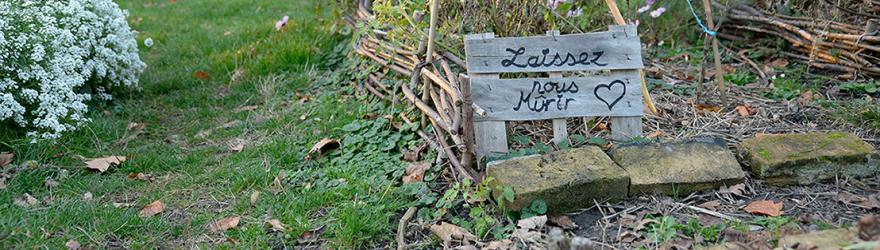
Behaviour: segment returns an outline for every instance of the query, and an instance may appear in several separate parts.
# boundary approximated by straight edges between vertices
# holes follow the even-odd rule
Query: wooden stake
[[[726,92],[724,80],[724,71],[722,67],[721,60],[718,47],[718,42],[715,36],[708,36],[707,38],[711,37],[712,41],[712,47],[714,56],[715,70],[715,77],[718,84],[718,89],[720,93],[722,108],[727,106],[726,96]],[[703,0],[703,5],[706,16],[707,23],[710,30],[715,30],[715,27],[711,7],[710,0]]]
[[[641,88],[646,106],[651,113],[656,115],[658,113],[654,103],[647,89],[644,71],[640,69],[639,72],[642,84],[641,83]],[[619,25],[626,25],[625,19],[623,17],[617,5],[615,0],[605,0],[607,6],[608,6],[616,24]]]

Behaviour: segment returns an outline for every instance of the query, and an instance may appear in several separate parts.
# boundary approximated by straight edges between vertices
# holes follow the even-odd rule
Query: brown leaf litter
[[[127,158],[123,156],[109,156],[107,157],[88,159],[85,162],[87,168],[90,169],[96,170],[103,173],[107,170],[112,166],[115,166],[121,164],[127,160]]]

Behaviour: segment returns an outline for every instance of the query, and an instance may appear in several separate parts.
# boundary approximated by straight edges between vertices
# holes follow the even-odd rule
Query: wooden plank
[[[611,126],[612,140],[619,141],[626,141],[631,139],[634,137],[642,135],[642,116],[635,116],[633,117],[611,117]]]
[[[506,122],[502,121],[476,121],[473,123],[474,131],[474,136],[476,148],[477,161],[480,166],[485,161],[485,157],[495,155],[506,154],[508,151],[508,145],[506,127]],[[495,74],[470,74],[471,80],[471,88],[473,91],[473,82],[476,80],[486,80],[499,79],[499,75]],[[476,113],[474,117],[478,116]]]
[[[642,102],[642,94],[639,90],[639,76],[637,71],[633,70],[615,71],[608,74],[573,78],[540,78],[496,79],[474,78],[471,83],[473,99],[476,105],[486,111],[484,115],[474,115],[475,121],[482,121],[501,120],[508,121],[550,119],[587,116],[641,116],[643,111]]]
[[[552,121],[553,137],[552,142],[557,145],[568,139],[567,122],[565,118],[561,118],[559,119],[553,119]],[[548,72],[548,76],[551,78],[562,78],[563,76],[562,72]],[[550,30],[552,31],[547,31],[546,35],[551,36],[559,36],[561,31],[555,30]]]
[[[627,69],[639,69],[644,67],[641,54],[641,45],[636,30],[636,26],[628,26],[616,26],[610,31],[591,33],[525,37],[494,38],[494,34],[490,33],[467,35],[465,39],[465,46],[467,57],[468,73],[532,72],[546,72]]]

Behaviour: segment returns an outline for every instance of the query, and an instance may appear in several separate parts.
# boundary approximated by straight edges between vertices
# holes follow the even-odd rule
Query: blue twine
[[[716,36],[716,33],[717,32],[709,30],[705,25],[704,26],[701,20],[698,16],[694,9],[693,4],[692,6],[691,0],[686,0],[689,5],[691,11],[698,24],[702,29],[705,33],[711,36]]]

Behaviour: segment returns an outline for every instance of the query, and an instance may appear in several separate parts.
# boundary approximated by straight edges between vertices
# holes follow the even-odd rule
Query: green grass
[[[403,168],[398,151],[415,141],[381,120],[360,120],[368,114],[392,114],[394,110],[350,96],[344,81],[315,84],[333,68],[321,67],[322,55],[331,52],[344,36],[333,34],[342,24],[332,16],[332,6],[323,1],[194,0],[164,1],[119,1],[121,6],[130,11],[129,22],[141,41],[150,37],[156,42],[150,49],[142,46],[141,57],[150,66],[141,78],[142,91],[118,94],[115,102],[97,105],[89,115],[94,121],[58,141],[32,143],[18,131],[0,131],[0,151],[12,151],[18,154],[14,166],[8,166],[2,171],[11,175],[6,189],[0,191],[0,248],[61,248],[71,238],[90,248],[100,249],[119,244],[133,248],[248,247],[244,248],[292,247],[303,232],[322,227],[320,245],[335,248],[379,247],[392,240],[393,216],[413,201],[399,190]],[[350,140],[370,131],[375,134],[343,148],[317,160],[304,161],[307,151],[322,137]],[[129,161],[102,174],[85,168],[80,157],[92,158],[113,155],[127,156]],[[238,228],[215,234],[206,228],[210,222],[234,215],[243,217]],[[145,219],[138,216],[139,209],[155,200],[162,200],[167,206],[163,214]],[[145,131],[126,144],[116,143],[130,134],[126,127],[131,122],[146,123]],[[27,193],[46,202],[30,207],[14,206],[13,201]],[[271,232],[263,227],[268,218],[278,219],[289,227],[285,233]],[[286,172],[280,194],[272,194],[272,182],[281,170]],[[128,179],[127,174],[143,172],[154,176],[153,183]],[[292,18],[284,32],[275,31],[274,22],[286,14]],[[237,138],[249,141],[242,152],[231,152],[228,145]],[[363,124],[364,130],[345,131],[340,128],[349,123]],[[202,80],[193,76],[197,70],[207,72],[211,79]],[[61,183],[53,189],[43,185],[48,177]],[[257,110],[236,112],[235,108],[256,104]],[[252,207],[250,197],[255,190],[263,193]],[[236,69],[245,73],[243,78],[231,81]],[[298,94],[311,96],[311,101],[300,104]],[[132,203],[131,207],[114,207],[112,203]],[[88,191],[95,197],[89,201],[82,197]]]

